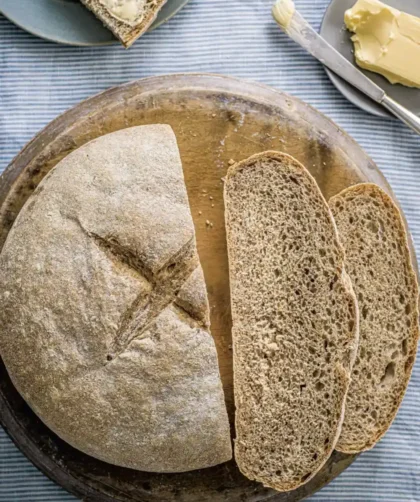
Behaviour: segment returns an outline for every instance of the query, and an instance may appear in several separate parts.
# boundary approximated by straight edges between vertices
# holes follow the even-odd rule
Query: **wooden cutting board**
[[[177,136],[197,235],[199,253],[205,273],[211,308],[212,333],[217,345],[223,382],[231,421],[233,417],[231,326],[227,256],[225,238],[223,200],[223,178],[230,163],[271,148],[291,154],[304,164],[314,176],[326,198],[355,183],[369,181],[377,183],[392,195],[389,185],[376,166],[353,140],[324,116],[309,106],[292,97],[264,86],[221,76],[184,74],[145,79],[112,89],[83,102],[54,121],[28,144],[0,177],[0,248],[21,207],[45,174],[69,153],[93,138],[119,129],[141,124],[162,123],[171,124]],[[234,461],[212,468],[189,473],[168,475],[138,472],[109,465],[80,453],[59,439],[36,417],[13,387],[4,366],[0,363],[0,420],[12,438],[28,458],[48,476],[71,492],[87,501],[244,502],[274,501],[289,502],[299,501],[328,483],[356,458],[335,452],[327,465],[310,483],[293,492],[280,494],[248,480],[240,474]]]

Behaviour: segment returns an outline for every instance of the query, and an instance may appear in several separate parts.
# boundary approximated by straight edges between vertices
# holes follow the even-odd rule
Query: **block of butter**
[[[354,33],[351,39],[354,43],[356,62],[361,67],[383,75],[393,84],[398,83],[411,87],[420,87],[420,18],[405,13],[391,7],[377,0],[358,0],[356,4],[345,13],[345,23],[348,29]]]

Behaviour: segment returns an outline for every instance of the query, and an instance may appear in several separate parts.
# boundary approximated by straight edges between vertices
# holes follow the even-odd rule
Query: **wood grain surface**
[[[389,185],[374,163],[353,140],[323,115],[297,99],[264,86],[221,76],[184,74],[149,78],[111,89],[80,104],[55,120],[24,148],[0,177],[0,247],[4,241],[20,209],[45,174],[70,152],[96,137],[119,129],[142,124],[163,123],[170,124],[176,133],[183,162],[185,178],[197,234],[198,248],[206,279],[211,308],[212,333],[216,341],[228,409],[232,424],[234,416],[232,376],[231,324],[227,257],[224,224],[223,197],[223,180],[230,162],[237,161],[264,150],[275,149],[291,154],[304,164],[314,176],[326,198],[355,183],[369,181],[377,183],[392,195]],[[12,438],[28,458],[49,477],[85,501],[106,502],[114,501],[219,502],[299,501],[328,483],[356,458],[335,452],[327,465],[310,483],[293,492],[281,494],[248,480],[240,474],[234,461],[213,468],[181,474],[154,474],[115,467],[84,455],[57,438],[34,414],[15,390],[2,363],[0,367],[0,420]]]

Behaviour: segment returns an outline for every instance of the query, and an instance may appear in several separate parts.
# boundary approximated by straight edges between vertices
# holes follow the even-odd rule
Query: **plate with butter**
[[[415,0],[333,0],[327,10],[320,31],[322,36],[347,59],[352,62],[391,97],[416,114],[420,116],[420,65],[416,63],[420,60],[420,3]],[[359,107],[377,116],[392,117],[388,111],[327,69],[330,79],[346,98]]]
[[[34,35],[51,41],[68,45],[81,46],[95,46],[108,45],[117,43],[117,36],[127,48],[144,32],[153,30],[173,17],[190,0],[173,0],[161,1],[157,6],[157,12],[153,12],[146,0],[125,0],[117,2],[113,0],[86,0],[82,2],[78,0],[0,0],[0,13],[22,29]]]

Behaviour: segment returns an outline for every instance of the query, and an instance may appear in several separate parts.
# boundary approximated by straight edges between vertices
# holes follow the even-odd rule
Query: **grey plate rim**
[[[34,36],[47,41],[72,47],[101,47],[115,45],[121,43],[116,38],[101,42],[70,42],[67,40],[58,37],[53,38],[26,26],[14,17],[4,12],[4,8],[0,8],[0,15],[7,19],[19,28],[28,33]],[[191,1],[189,0],[180,0],[179,5],[175,8],[166,16],[159,13],[154,21],[148,29],[146,33],[153,31],[170,20],[173,17]],[[167,4],[171,2],[171,0],[167,0]]]
[[[375,116],[390,119],[397,120],[394,116],[379,104],[371,100],[359,91],[346,82],[329,69],[324,67],[329,79],[339,92],[351,103],[355,106]],[[327,20],[330,15],[332,10],[340,0],[330,0],[330,1],[325,11],[320,25],[319,32],[325,39],[331,43],[326,34],[330,31],[327,25]],[[358,67],[353,63],[358,69],[382,88],[381,82],[384,77]],[[398,101],[398,97],[391,91],[384,89],[389,95]],[[403,89],[409,92],[414,89],[403,87]],[[403,86],[398,85],[390,89],[397,89]],[[337,51],[341,52],[338,47],[332,44]],[[390,85],[384,80],[385,85]],[[383,2],[388,4],[387,0]],[[344,27],[344,19],[343,24]]]

